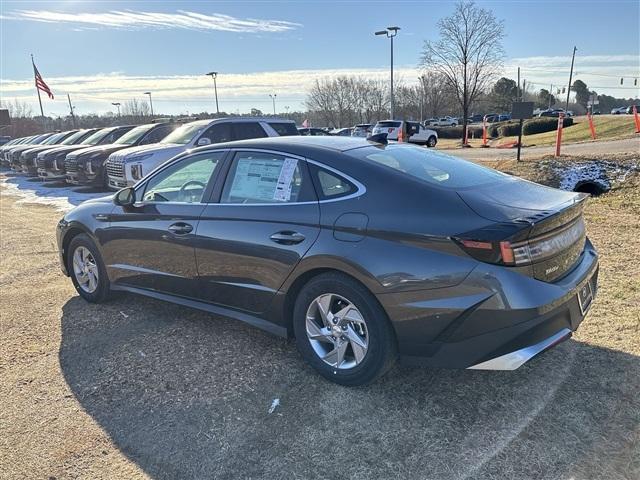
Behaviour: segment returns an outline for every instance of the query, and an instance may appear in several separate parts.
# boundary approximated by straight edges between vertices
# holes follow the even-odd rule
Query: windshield
[[[374,162],[425,182],[431,184],[454,189],[471,187],[489,183],[505,178],[507,175],[492,169],[484,167],[462,159],[412,145],[390,144],[384,147],[377,147],[373,146],[355,149],[344,153],[363,160]]]
[[[69,145],[73,144],[78,140],[82,138],[89,133],[85,130],[81,130],[73,134],[68,137],[62,142],[61,141],[61,145]]]
[[[42,145],[47,145],[56,144],[58,140],[59,140],[65,136],[66,132],[62,132],[64,133],[59,133],[52,135],[43,142],[42,141]]]
[[[81,144],[86,145],[96,145],[114,129],[112,128],[105,128],[98,131],[91,135],[83,141],[82,140]]]
[[[42,144],[48,137],[49,139],[50,134],[44,134],[34,138],[33,140],[28,143],[32,144]]]
[[[173,143],[174,144],[180,144],[184,145],[189,143],[194,137],[204,130],[207,124],[205,123],[190,123],[182,126],[178,128],[166,137],[159,142],[165,144]]]
[[[139,140],[156,125],[152,124],[150,125],[144,125],[134,128],[115,141],[114,144],[129,145],[133,145]]]

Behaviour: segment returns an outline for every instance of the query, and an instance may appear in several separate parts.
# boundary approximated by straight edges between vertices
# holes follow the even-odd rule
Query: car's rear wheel
[[[395,335],[386,314],[373,295],[363,286],[348,276],[338,273],[327,273],[314,278],[301,290],[296,301],[294,311],[294,329],[298,347],[303,357],[324,377],[339,384],[353,386],[370,383],[385,373],[393,364],[397,355]]]
[[[430,147],[435,147],[437,143],[437,140],[435,136],[430,136],[427,141],[427,146]]]
[[[74,286],[77,292],[87,301],[93,303],[99,303],[108,299],[110,292],[110,288],[106,270],[98,249],[95,244],[87,234],[79,234],[72,239],[68,247],[67,260],[67,270],[71,277]]]

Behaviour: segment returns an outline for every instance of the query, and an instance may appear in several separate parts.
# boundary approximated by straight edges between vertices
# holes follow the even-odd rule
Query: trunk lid
[[[493,184],[469,190],[457,191],[460,198],[477,214],[496,223],[482,233],[490,232],[494,240],[510,240],[516,254],[516,259],[529,265],[529,274],[539,280],[550,282],[557,280],[570,271],[577,262],[583,251],[586,238],[583,216],[583,210],[587,194],[563,191],[515,178],[509,178],[497,185]],[[476,232],[468,232],[472,235]]]

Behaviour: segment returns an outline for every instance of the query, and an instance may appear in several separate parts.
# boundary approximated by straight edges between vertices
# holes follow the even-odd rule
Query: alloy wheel
[[[328,293],[319,296],[310,303],[306,315],[306,331],[308,339],[317,356],[327,364],[335,368],[343,370],[353,368],[362,362],[367,352],[369,344],[369,336],[365,319],[359,310],[351,301],[337,294]]]
[[[79,246],[74,252],[73,257],[73,268],[75,279],[82,290],[88,293],[92,293],[97,289],[99,276],[97,263],[93,255],[90,250],[83,246]]]

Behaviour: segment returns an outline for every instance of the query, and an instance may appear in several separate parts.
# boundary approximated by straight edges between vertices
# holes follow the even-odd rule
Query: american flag
[[[35,78],[35,85],[37,89],[46,93],[50,99],[54,99],[54,96],[47,84],[44,81],[37,68],[32,60]]]

